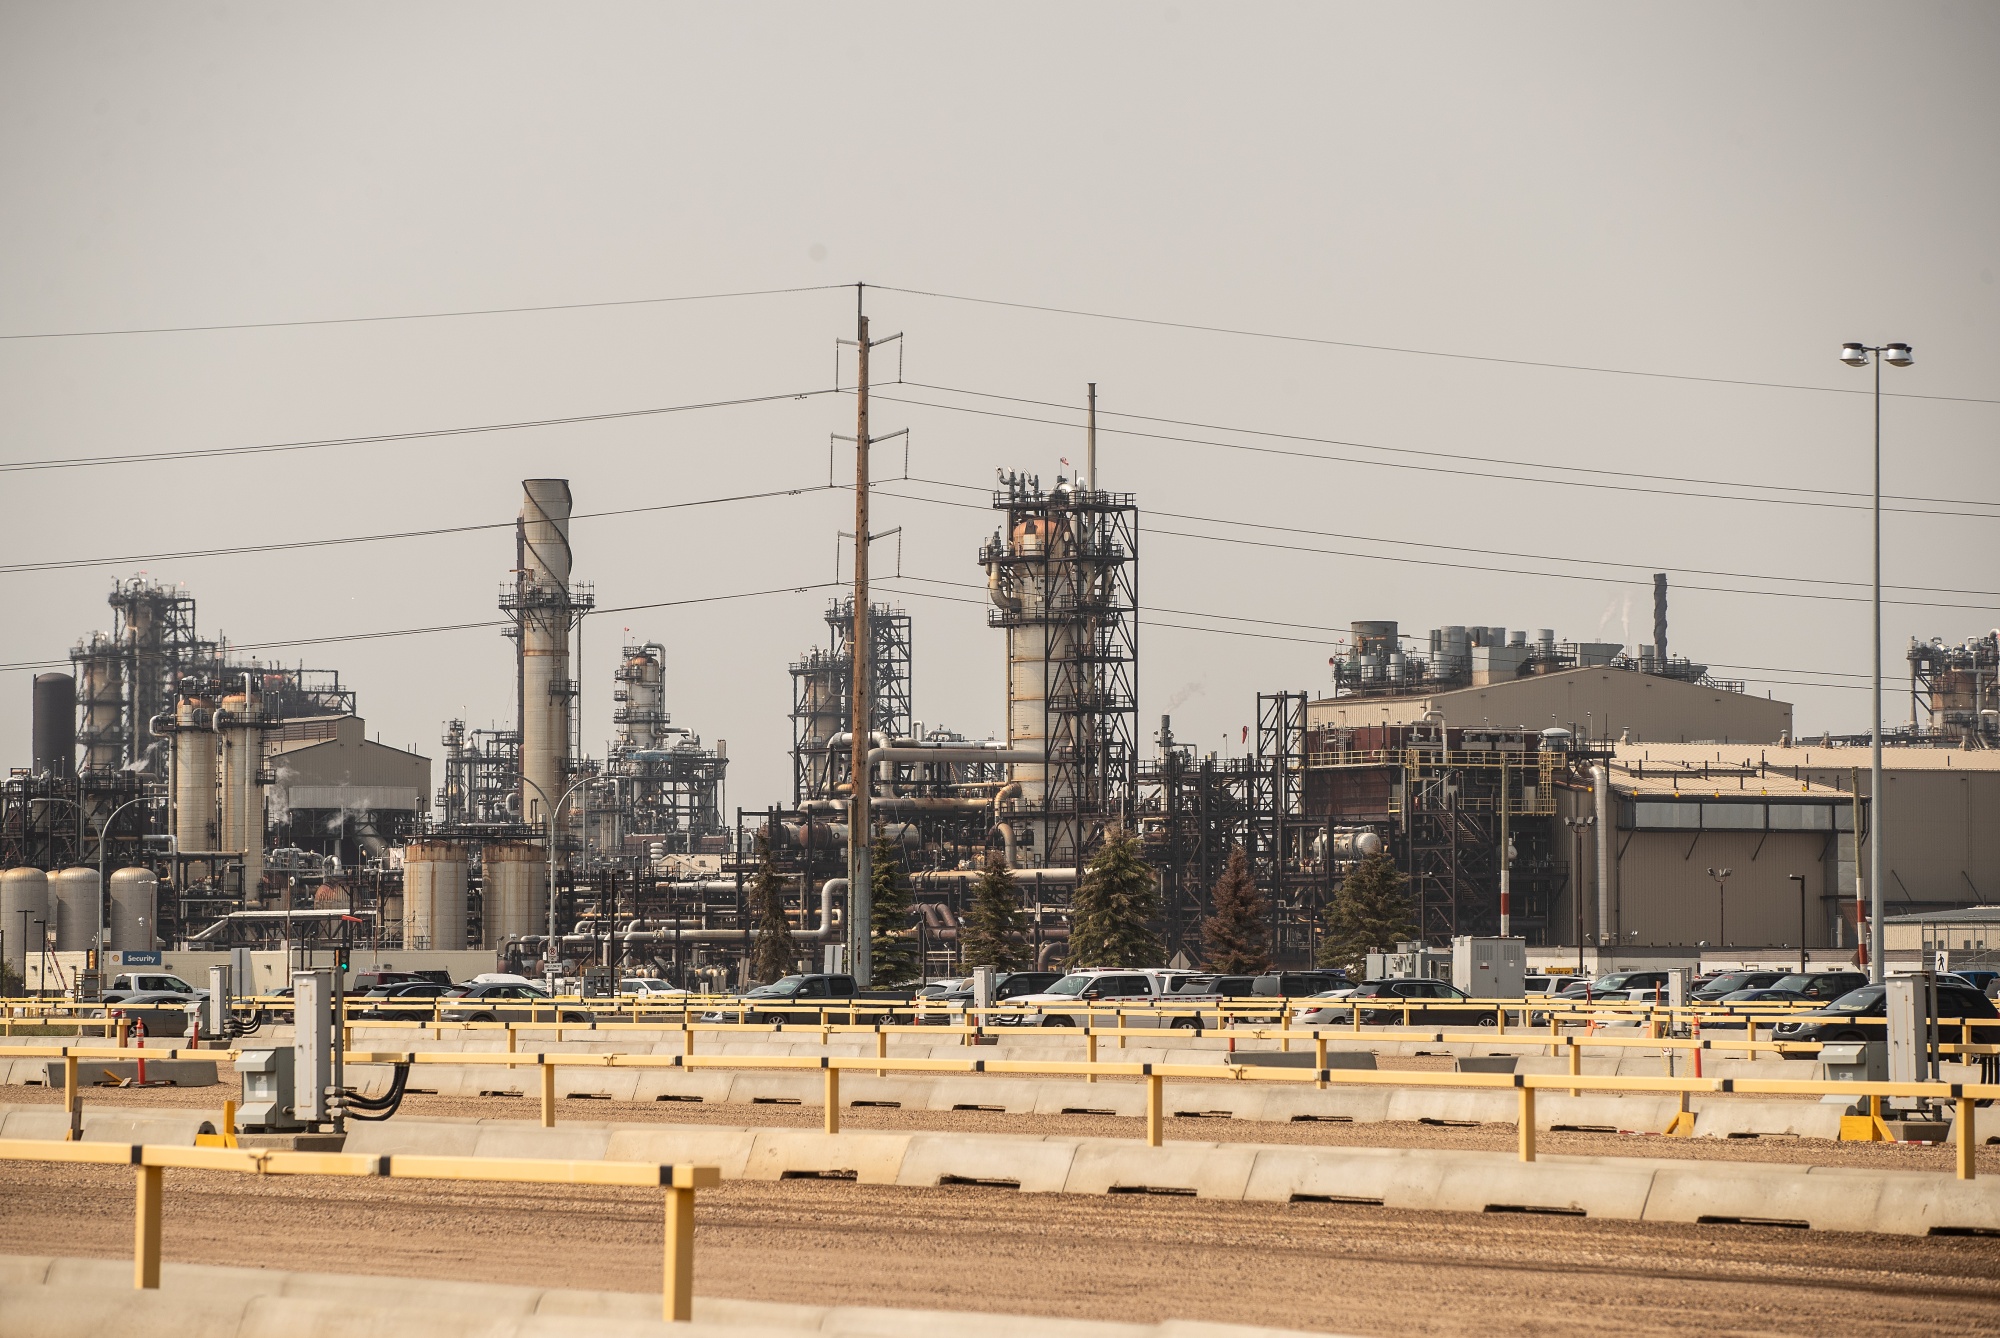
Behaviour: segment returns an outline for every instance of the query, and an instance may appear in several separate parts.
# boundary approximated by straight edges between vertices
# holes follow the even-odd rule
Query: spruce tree
[[[1207,969],[1220,974],[1255,975],[1269,971],[1267,905],[1250,872],[1243,849],[1233,845],[1224,872],[1212,892],[1213,914],[1202,924]]]
[[[1019,971],[1026,963],[1026,916],[1021,907],[1017,883],[1002,854],[996,851],[991,856],[975,888],[972,910],[960,929],[963,966],[969,971],[976,966],[990,966],[1001,972]]]
[[[1403,889],[1407,879],[1394,864],[1387,850],[1368,857],[1347,875],[1325,912],[1323,937],[1317,959],[1321,966],[1340,967],[1359,978],[1369,952],[1393,951],[1397,943],[1413,939],[1419,930],[1412,920],[1409,901]]]
[[[750,889],[750,901],[756,927],[750,966],[752,976],[761,983],[770,983],[791,972],[796,961],[783,900],[781,882],[767,837],[760,835],[757,840],[759,867]]]
[[[900,852],[889,840],[880,837],[873,843],[871,882],[871,984],[898,985],[914,981],[921,972],[917,941],[908,934],[913,907],[910,889],[902,871]]]
[[[1119,828],[1112,828],[1085,870],[1072,897],[1069,949],[1066,964],[1071,970],[1087,967],[1153,967],[1163,965],[1166,947],[1149,925],[1158,913],[1159,895],[1154,870],[1142,860],[1138,839]]]

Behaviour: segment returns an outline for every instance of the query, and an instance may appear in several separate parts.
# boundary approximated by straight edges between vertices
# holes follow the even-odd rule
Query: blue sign
[[[158,967],[162,965],[162,953],[157,950],[122,950],[116,954],[121,965],[128,967]]]

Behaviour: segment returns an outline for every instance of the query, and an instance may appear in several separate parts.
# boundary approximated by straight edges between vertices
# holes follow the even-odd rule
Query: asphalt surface
[[[1124,1320],[1201,1319],[1367,1334],[1618,1335],[2000,1334],[2000,1239],[1888,1237],[1750,1227],[1694,1227],[1510,1215],[1437,1214],[1322,1204],[1245,1204],[1176,1197],[1031,1195],[976,1187],[905,1189],[821,1181],[734,1182],[699,1195],[696,1292],[777,1301],[977,1310]],[[274,1178],[169,1170],[165,1203],[165,1253],[171,1260],[638,1291],[658,1288],[663,1212],[656,1191]],[[127,1168],[0,1163],[0,1252],[122,1257],[131,1251],[132,1174]]]

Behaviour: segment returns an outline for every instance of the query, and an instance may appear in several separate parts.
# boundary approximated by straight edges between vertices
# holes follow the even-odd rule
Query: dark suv
[[[1883,1039],[1886,1014],[1886,988],[1878,984],[1857,988],[1813,1012],[1796,1015],[1773,1025],[1773,1040],[1785,1041],[1854,1042]],[[1973,989],[1947,983],[1938,984],[1938,1015],[1944,1019],[2000,1017],[1993,1002]],[[1975,1043],[2000,1042],[2000,1025],[1970,1027]],[[1814,1059],[1809,1053],[1787,1052],[1786,1059]],[[1957,1040],[1955,1028],[1948,1039]]]
[[[1689,1001],[1708,1001],[1719,1000],[1725,995],[1744,990],[1762,990],[1774,987],[1787,973],[1773,970],[1739,970],[1724,973],[1703,982],[1688,994]]]
[[[1402,1025],[1405,1019],[1404,1004],[1409,1004],[1408,1023],[1449,1026],[1494,1025],[1493,1011],[1447,1005],[1454,1001],[1465,1003],[1470,997],[1449,983],[1432,979],[1405,978],[1366,981],[1343,999],[1329,1001],[1324,1008],[1300,1013],[1295,1024],[1302,1026],[1331,1025],[1351,1017],[1351,1003],[1361,1002],[1360,1023],[1365,1026]],[[1379,1001],[1381,1006],[1364,1006],[1368,1001]]]
[[[1862,972],[1850,970],[1783,975],[1767,987],[1793,993],[1805,1000],[1830,1003],[1869,984],[1869,978]]]

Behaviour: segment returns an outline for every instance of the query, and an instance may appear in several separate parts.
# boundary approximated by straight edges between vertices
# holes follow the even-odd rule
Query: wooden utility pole
[[[869,505],[869,326],[862,309],[863,289],[857,284],[857,399],[853,622],[850,650],[852,720],[849,823],[849,968],[859,987],[871,983],[872,892],[870,794],[871,787],[867,757],[871,743],[872,689],[869,575],[870,524]]]

